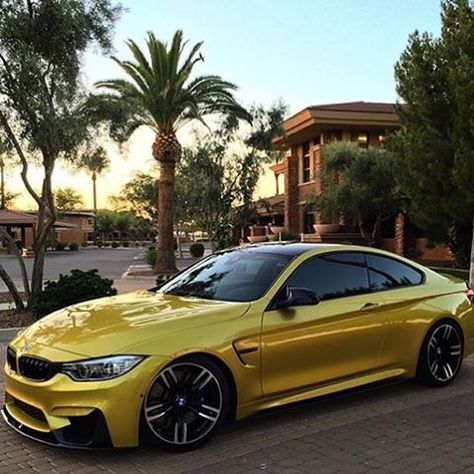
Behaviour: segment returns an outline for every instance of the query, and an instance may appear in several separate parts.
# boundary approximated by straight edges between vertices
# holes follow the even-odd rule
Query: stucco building
[[[76,242],[79,244],[92,240],[94,224],[94,212],[87,210],[82,210],[78,211],[70,211],[60,212],[59,219],[54,225],[55,240],[67,243]],[[34,239],[37,221],[36,212],[28,211],[0,210],[0,226],[4,227],[13,238],[20,241],[23,247],[27,248],[31,248]]]
[[[257,208],[261,225],[272,223],[274,228],[282,228],[301,235],[305,241],[322,241],[364,243],[357,229],[343,225],[343,220],[334,223],[338,231],[319,233],[314,226],[322,223],[320,215],[306,206],[307,198],[313,194],[320,195],[322,187],[318,172],[324,159],[324,147],[328,144],[337,141],[351,141],[357,143],[359,147],[382,146],[387,135],[394,133],[401,127],[395,109],[395,103],[354,102],[309,106],[284,121],[285,135],[276,140],[276,147],[287,152],[284,159],[271,167],[275,177],[275,195],[258,203]],[[401,214],[383,223],[378,246],[397,253],[432,261],[448,260],[452,257],[444,246],[428,248],[427,241],[416,227],[408,222],[408,217]],[[254,228],[252,234],[262,234],[262,229]]]

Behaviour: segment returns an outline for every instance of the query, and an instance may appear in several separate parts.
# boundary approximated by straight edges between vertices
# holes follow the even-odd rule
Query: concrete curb
[[[130,265],[126,271],[122,274],[121,279],[132,279],[155,280],[156,276],[153,272],[152,266],[148,265]],[[147,272],[151,272],[148,275]]]
[[[13,339],[20,330],[25,329],[22,327],[15,327],[17,328],[12,328],[0,329],[0,343],[4,343],[4,344],[8,343],[11,339]]]

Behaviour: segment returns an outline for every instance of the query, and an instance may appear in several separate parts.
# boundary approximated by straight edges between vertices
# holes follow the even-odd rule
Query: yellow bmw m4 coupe
[[[106,447],[134,447],[144,438],[163,448],[179,451],[195,448],[210,438],[225,421],[241,418],[262,410],[387,379],[412,378],[438,388],[455,380],[464,357],[474,350],[474,329],[473,296],[464,283],[387,252],[356,246],[291,243],[243,247],[211,255],[173,278],[161,288],[85,302],[54,312],[23,331],[8,345],[5,369],[5,405],[2,411],[6,423],[26,436],[54,445],[85,448]]]

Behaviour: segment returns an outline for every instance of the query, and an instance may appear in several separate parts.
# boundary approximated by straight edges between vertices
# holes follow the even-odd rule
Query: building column
[[[21,243],[23,248],[25,248],[27,247],[26,242],[26,231],[25,226],[21,226]]]
[[[295,147],[291,149],[291,154],[285,158],[285,188],[284,213],[285,229],[291,232],[299,233],[299,221],[298,198],[298,158]]]

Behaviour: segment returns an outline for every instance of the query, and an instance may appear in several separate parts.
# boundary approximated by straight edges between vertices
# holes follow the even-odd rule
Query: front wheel
[[[229,412],[230,402],[229,388],[226,379],[218,365],[208,358],[200,356],[191,356],[176,361],[163,368],[152,382],[145,397],[142,413],[142,425],[148,440],[162,448],[173,451],[184,451],[191,450],[205,442],[213,435],[226,419]]]
[[[419,358],[416,378],[419,382],[429,386],[440,387],[445,386],[452,382],[456,377],[461,367],[463,356],[463,338],[461,330],[458,325],[448,320],[443,320],[434,325],[430,330],[426,336],[422,346]]]

